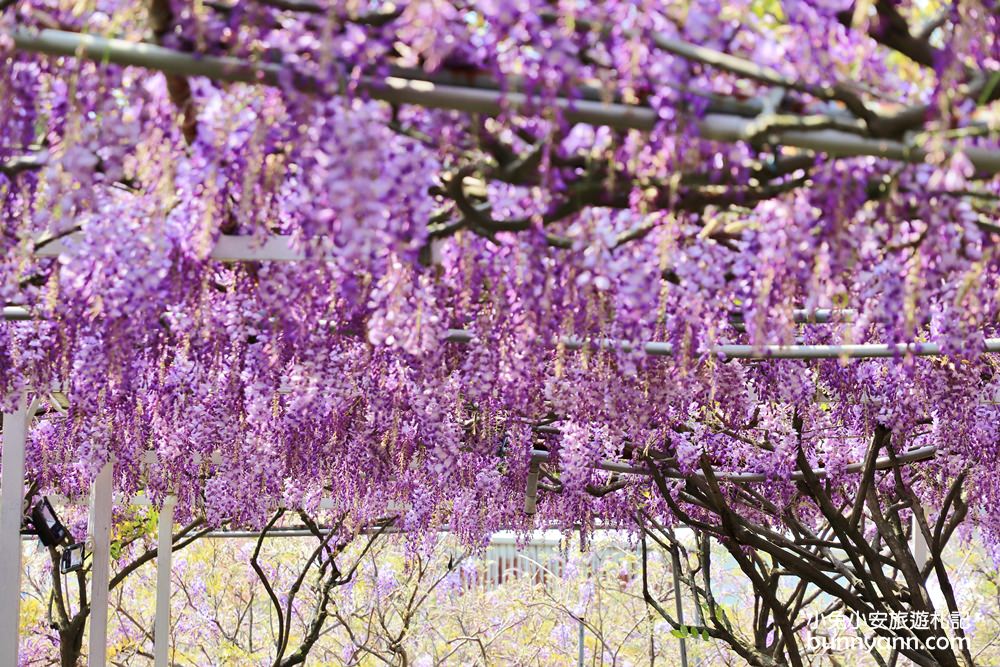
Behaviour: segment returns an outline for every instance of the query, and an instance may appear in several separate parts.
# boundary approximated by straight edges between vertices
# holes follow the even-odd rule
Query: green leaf
[[[984,105],[991,97],[994,91],[1000,82],[1000,70],[998,70],[993,72],[980,95],[978,102],[979,105]]]
[[[679,639],[692,638],[707,641],[711,639],[707,628],[699,628],[694,626],[684,625],[680,625],[677,629],[671,630],[671,635]]]
[[[117,541],[111,542],[109,552],[112,559],[116,560],[120,557],[122,548],[121,542]]]
[[[750,11],[754,13],[757,17],[763,19],[768,17],[772,17],[779,21],[784,21],[785,17],[780,0],[757,0],[751,3],[750,7]]]
[[[720,607],[719,610],[719,617],[721,621],[728,631],[732,632],[733,628],[732,624],[725,610]]]

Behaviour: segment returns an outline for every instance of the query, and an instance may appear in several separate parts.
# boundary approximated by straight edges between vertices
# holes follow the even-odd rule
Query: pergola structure
[[[226,58],[196,56],[151,44],[143,44],[55,30],[16,31],[9,35],[18,49],[47,55],[77,57],[121,65],[142,67],[182,76],[206,76],[215,80],[279,86],[291,77],[293,85],[308,91],[316,88],[315,82],[296,79],[292,73],[284,74],[279,66],[262,65]],[[375,99],[387,102],[494,115],[502,112],[505,106],[515,109],[530,102],[530,97],[518,92],[502,92],[485,81],[480,87],[441,82],[416,72],[361,82],[361,91]],[[873,156],[908,162],[920,162],[928,158],[927,150],[896,141],[868,139],[840,129],[779,131],[780,141],[786,146],[825,153],[831,156]],[[587,100],[556,100],[570,122],[626,129],[651,130],[656,120],[656,113],[649,108]],[[698,122],[698,129],[703,138],[727,142],[745,141],[754,132],[754,118],[767,110],[751,104],[740,109],[744,115],[732,113],[709,113]],[[711,50],[684,44],[670,44],[678,52],[780,88],[795,88],[794,84],[777,74]],[[1000,151],[969,146],[964,151],[976,169],[990,173],[1000,172]],[[291,259],[293,255],[278,242],[267,251],[251,258]],[[217,253],[225,258],[232,251],[224,245]]]
[[[19,573],[0,582],[0,644],[8,646],[8,657],[16,664],[18,646],[21,556],[22,495],[24,472],[24,443],[36,406],[25,404],[16,412],[3,414],[4,434],[0,496],[0,570]],[[90,508],[94,559],[91,595],[94,612],[90,625],[90,665],[106,665],[108,582],[110,578],[110,542],[113,463],[108,463],[93,484]],[[925,343],[891,345],[775,345],[765,346],[731,345],[718,347],[716,353],[732,358],[759,359],[795,359],[884,358],[902,355],[935,356],[942,354],[938,345]],[[155,638],[155,665],[161,667],[168,666],[170,578],[173,516],[173,501],[169,498],[159,512]],[[273,237],[263,242],[237,237],[223,237],[211,256],[220,261],[301,261],[305,257],[294,250],[286,239]],[[901,454],[895,463],[890,457],[880,457],[875,464],[878,469],[887,469],[896,463],[914,463],[933,457],[937,447],[929,446]],[[625,474],[649,475],[647,469],[623,462],[608,460],[598,464],[601,470]],[[720,472],[719,478],[739,482],[761,482],[767,480],[767,474],[748,472]],[[826,310],[797,313],[797,319],[805,323],[830,321],[838,316],[836,312]],[[525,512],[532,515],[535,510],[538,476],[537,469],[530,477],[526,491]],[[651,342],[642,346],[646,354],[669,356],[672,352],[670,344]],[[5,320],[30,319],[30,313],[21,307],[4,308]],[[443,342],[466,344],[473,339],[467,331],[453,330]],[[56,258],[63,249],[60,243],[50,243],[38,255]],[[539,464],[550,459],[549,451],[535,450],[532,461]],[[1000,352],[1000,339],[987,339],[985,352]],[[919,553],[927,552],[919,533],[914,533],[914,548]],[[862,472],[866,462],[858,461],[847,466],[850,473]],[[584,345],[583,341],[569,341],[567,348],[578,349]],[[681,598],[677,597],[678,617],[683,620]],[[629,345],[622,341],[605,341],[609,346]]]
[[[722,143],[779,145],[794,151],[793,157],[823,155],[830,159],[867,157],[907,165],[967,160],[971,170],[983,178],[1000,173],[1000,148],[951,136],[930,146],[917,141],[914,133],[877,132],[881,118],[868,112],[849,90],[800,81],[767,66],[664,34],[650,34],[656,48],[686,61],[754,82],[770,92],[747,99],[710,92],[686,91],[705,102],[703,113],[690,115],[699,138]],[[541,106],[558,114],[564,123],[652,133],[659,126],[662,109],[629,99],[625,91],[578,87],[575,96],[540,96],[512,77],[500,82],[484,74],[395,67],[386,76],[365,75],[342,83],[343,95],[402,105],[493,117]],[[154,43],[143,43],[55,29],[14,28],[1,33],[19,54],[39,54],[156,71],[171,77],[206,77],[214,81],[262,85],[306,95],[327,95],[332,83],[295,68],[261,60],[189,52]],[[777,342],[710,345],[704,357],[721,360],[898,360],[925,357],[953,358],[949,345],[924,339],[903,342],[822,344]],[[2,472],[0,480],[0,571],[20,573],[22,506],[25,444],[35,408],[24,394],[16,411],[4,414]],[[94,534],[90,665],[105,665],[113,461],[106,463],[92,485],[91,514]],[[308,262],[327,259],[298,235],[260,234],[249,236],[220,234],[206,257],[221,263]],[[656,357],[682,356],[688,352],[670,340],[634,340],[585,334],[522,342],[567,350],[605,350]],[[157,666],[167,666],[170,552],[173,503],[168,499],[160,514],[155,657]],[[531,225],[489,218],[489,205],[471,206],[465,188],[477,179],[459,168],[447,183],[464,223],[483,238],[495,239],[495,233],[520,232]],[[7,662],[16,663],[20,575],[0,581],[0,642]],[[927,444],[904,452],[852,461],[845,468],[847,474],[867,474],[933,458],[939,447]],[[675,467],[656,471],[667,478],[753,483],[774,479],[773,475],[756,469],[687,472]],[[847,322],[858,316],[853,308],[797,308],[790,319],[801,326]],[[70,252],[81,231],[32,238],[34,258],[58,258]],[[788,90],[830,103],[830,113],[778,114],[780,99]],[[531,450],[524,511],[529,515],[536,511],[540,464],[559,458],[543,448]],[[590,465],[600,470],[627,475],[653,475],[652,467],[637,462],[604,458]],[[996,73],[973,76],[962,91],[990,102],[996,86]],[[9,159],[0,166],[0,173],[16,175],[45,165],[44,154]],[[440,344],[488,347],[473,329],[447,329]],[[22,321],[45,317],[29,306],[4,305],[4,320]],[[986,235],[1000,234],[1000,225],[987,215],[978,215],[974,226]],[[900,112],[892,121],[920,119],[932,110],[929,104]],[[811,472],[795,471],[787,479],[795,482],[828,476],[825,467]],[[920,530],[913,530],[914,550],[921,565],[928,551]],[[644,237],[652,228],[640,226],[619,235],[618,243]],[[984,336],[980,353],[1000,353],[1000,338]],[[550,235],[548,245],[568,250],[573,242]],[[289,11],[321,12],[323,7],[294,3]],[[559,435],[557,427],[535,424],[536,432]],[[971,128],[989,133],[989,122]],[[445,227],[442,238],[455,231]],[[796,185],[809,183],[805,176]]]
[[[24,404],[16,413],[3,413],[3,430],[5,434],[0,479],[0,568],[16,573],[0,582],[0,638],[7,649],[6,658],[16,665],[19,644],[22,549],[21,531],[23,516],[24,447],[28,429],[34,416],[35,405]],[[90,501],[90,517],[93,565],[91,580],[90,652],[87,660],[91,666],[106,665],[108,590],[110,578],[110,543],[113,496],[112,462],[105,465],[93,484]],[[154,664],[158,667],[169,667],[169,645],[172,538],[174,499],[169,497],[159,509],[157,528],[156,606],[154,632]],[[603,461],[598,467],[602,470],[624,474],[649,475],[646,469],[616,461]],[[537,470],[530,477],[526,491],[525,512],[532,515],[536,510],[538,477]],[[933,457],[936,448],[932,446],[910,451],[898,457],[898,463],[914,463]],[[738,482],[759,482],[768,479],[765,474],[746,472],[742,473],[721,473],[720,478]],[[919,533],[915,531],[913,548],[920,560],[925,559],[927,547]],[[895,462],[888,457],[882,457],[875,462],[878,469],[889,469]],[[539,463],[549,460],[549,452],[540,450],[533,453],[532,461]],[[683,622],[684,616],[682,598],[676,592],[677,617]],[[848,472],[861,472],[865,466],[864,461],[848,465]],[[131,503],[146,503],[144,498],[133,498]],[[821,470],[817,473],[822,477],[826,474]]]

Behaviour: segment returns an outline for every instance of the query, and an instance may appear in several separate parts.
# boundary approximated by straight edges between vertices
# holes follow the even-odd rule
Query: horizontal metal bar
[[[265,237],[220,235],[210,254],[211,259],[224,262],[273,261],[303,261],[307,259],[306,254],[292,236],[270,235]],[[34,253],[35,257],[54,258],[71,251],[72,243],[83,237],[79,231],[54,240],[38,239],[42,244]]]
[[[306,259],[306,254],[290,237],[273,235],[262,239],[242,236],[223,236],[219,237],[210,255],[212,259],[225,262],[258,261],[301,261]]]
[[[937,343],[915,343],[831,345],[765,345],[761,346],[741,345],[719,345],[711,348],[711,353],[732,359],[753,359],[757,360],[782,359],[815,360],[849,358],[857,359],[880,358],[890,358],[909,355],[918,356],[942,356],[942,350]],[[630,352],[638,348],[633,343],[626,341],[603,339],[588,340],[576,338],[565,338],[561,342],[568,350],[579,350],[588,345]],[[641,346],[645,354],[652,356],[672,356],[674,352],[673,344],[663,342],[647,342]],[[474,333],[467,330],[450,329],[445,334],[444,341],[450,343],[471,344],[475,339]],[[4,319],[18,321],[31,319],[30,312],[21,307],[10,306],[3,309]],[[988,353],[1000,353],[1000,338],[985,339],[983,352]],[[803,322],[808,321],[803,310]],[[245,238],[241,237],[222,237],[227,238]]]
[[[94,61],[141,67],[178,75],[203,76],[222,81],[254,83],[277,85],[280,67],[272,64],[250,63],[237,59],[214,57],[196,57],[190,54],[151,44],[50,29],[35,30],[20,28],[7,33],[12,38],[16,49],[56,56],[77,57]]]
[[[18,306],[5,306],[3,309],[3,319],[7,321],[25,321],[33,319],[31,313],[26,308]]]
[[[395,66],[388,67],[387,75],[402,79],[428,81],[435,84],[498,91],[502,89],[509,93],[524,90],[526,82],[522,76],[507,76],[502,84],[490,75],[459,70],[442,69],[434,72],[429,72],[415,68]],[[679,86],[675,86],[674,90],[706,99],[706,113],[729,114],[751,118],[759,116],[764,109],[764,105],[760,99],[739,99],[718,94]],[[617,99],[608,101],[608,88],[583,84],[573,90],[576,97],[593,101],[618,103]],[[856,118],[845,110],[841,112],[832,109],[831,114],[849,121]]]
[[[594,467],[603,471],[647,476],[652,475],[648,468],[621,461],[603,460]],[[938,446],[926,446],[900,454],[895,457],[897,462],[903,464],[918,462],[934,458]],[[766,474],[752,472],[733,472],[719,471],[714,474],[719,479],[738,482],[764,482],[773,479]],[[698,472],[688,475],[676,470],[664,470],[663,475],[668,478],[683,479],[690,477],[704,477],[704,473]],[[886,456],[877,459],[875,465],[878,470],[888,469],[894,465],[892,458]],[[551,453],[543,450],[534,450],[532,456],[534,462],[545,462],[551,458]],[[847,473],[858,473],[864,469],[864,462],[856,462],[846,466]],[[818,468],[813,471],[818,478],[825,478],[828,474],[826,468]],[[794,471],[791,475],[792,480],[801,480],[804,476],[803,471]]]
[[[115,503],[119,505],[129,505],[139,507],[147,507],[152,506],[151,500],[144,491],[141,491],[129,497],[121,495],[116,495],[115,499]],[[322,498],[317,505],[315,509],[322,510],[336,510],[338,507],[331,498]],[[61,501],[67,504],[84,504],[87,502],[86,498],[77,499],[67,498],[61,498]],[[298,508],[289,507],[285,509],[296,509]],[[220,456],[219,460],[222,460]]]
[[[940,345],[933,343],[901,343],[895,344],[814,345],[765,345],[760,347],[745,345],[720,345],[712,348],[712,352],[733,359],[798,359],[802,360],[848,358],[888,358],[910,354],[916,356],[942,356]],[[669,355],[673,353],[671,345],[662,343],[646,343],[646,354]],[[985,340],[983,351],[989,353],[1000,352],[1000,337]]]
[[[792,313],[793,322],[801,324],[819,324],[851,322],[856,318],[857,312],[853,309],[841,309],[817,308],[815,309],[794,309]],[[736,312],[730,315],[730,322],[737,323],[745,323],[745,318],[743,313]]]
[[[7,33],[18,50],[62,56],[76,57],[128,66],[136,66],[178,75],[209,77],[218,80],[278,86],[283,78],[280,65],[258,64],[231,58],[207,56],[176,51],[155,45],[49,29],[38,31],[16,29]],[[389,77],[382,79],[362,78],[359,88],[373,99],[491,115],[527,106],[533,99],[521,93],[455,86],[399,77]],[[788,130],[775,133],[783,145],[823,152],[836,156],[877,156],[905,162],[924,162],[927,157],[927,151],[895,141],[871,138],[836,130],[799,131]],[[562,109],[568,122],[607,126],[618,129],[652,130],[658,120],[657,112],[650,107],[558,98],[551,103]],[[697,122],[701,135],[708,139],[729,142],[745,140],[753,120],[738,116],[709,113]],[[974,147],[961,147],[962,151],[979,171],[1000,173],[1000,151]],[[291,84],[308,93],[321,89],[313,79],[292,75]],[[941,147],[946,155],[958,150],[954,144]]]
[[[221,529],[205,533],[202,537],[215,539],[226,538],[251,538],[256,539],[260,537],[261,532],[252,530],[231,530]],[[314,533],[304,528],[290,529],[272,528],[265,534],[265,539],[292,537],[315,537]],[[377,529],[362,529],[359,533],[365,535],[372,535],[378,532],[385,534],[398,534],[407,533],[404,528],[389,526],[381,530]],[[320,528],[321,533],[329,532],[329,527]]]
[[[260,537],[260,531],[228,530],[220,530],[206,533],[201,537],[210,539],[229,538],[251,538],[256,539]],[[306,529],[291,531],[277,531],[273,529],[265,536],[265,539],[291,537],[314,537],[313,533]]]
[[[819,308],[815,309],[793,309],[792,318],[795,323],[802,324],[823,324],[839,322],[851,322],[856,318],[857,312],[853,309],[840,309]],[[469,342],[474,338],[470,332],[463,330],[451,329],[445,337],[450,342]],[[734,313],[728,319],[733,323],[745,323],[742,313]]]
[[[901,343],[899,344],[804,345],[718,345],[711,348],[711,353],[734,359],[796,359],[805,360],[851,358],[888,358],[910,354],[916,356],[941,356],[940,345],[933,343]],[[593,339],[565,338],[560,342],[566,349],[579,350],[589,345],[631,352],[641,348],[628,341],[608,339]],[[662,342],[648,342],[641,345],[642,350],[649,356],[672,356],[674,352],[673,344]],[[468,343],[474,341],[474,335],[466,330],[450,329],[444,339],[449,342]],[[986,339],[983,352],[1000,353],[1000,338]]]
[[[558,547],[564,540],[562,533],[580,528],[580,524],[570,524],[551,522],[539,523],[534,528],[533,535],[528,541],[527,546],[544,547]],[[259,538],[260,531],[220,528],[204,534],[203,537],[219,539],[232,538]],[[516,546],[522,544],[517,534],[509,536],[504,533],[514,532],[514,528],[493,533],[487,546]],[[315,537],[312,533],[304,529],[286,530],[271,529],[265,539],[285,537]],[[588,532],[625,533],[628,532],[620,527],[597,524],[588,527]],[[401,534],[409,532],[401,527],[391,526],[381,531],[384,534]],[[373,535],[378,529],[367,528],[360,531],[362,535]],[[449,528],[440,528],[436,531],[441,534],[452,534]],[[22,539],[37,539],[33,534]],[[551,531],[560,531],[555,535],[546,535]]]
[[[211,254],[212,259],[228,262],[253,261],[297,261],[305,258],[295,247],[289,236],[272,236],[262,240],[246,236],[221,236]],[[813,324],[844,323],[853,321],[858,314],[852,309],[840,309],[818,308],[816,309],[794,309],[792,313],[793,322],[800,324]],[[29,310],[22,306],[4,306],[3,311],[3,319],[10,321],[24,321],[34,319]],[[46,244],[35,253],[36,256],[48,258],[55,257],[69,250],[61,239]],[[451,330],[446,338],[450,342],[470,342],[473,338],[472,333],[462,330]],[[729,317],[730,323],[740,324],[745,322],[743,313],[734,312]]]

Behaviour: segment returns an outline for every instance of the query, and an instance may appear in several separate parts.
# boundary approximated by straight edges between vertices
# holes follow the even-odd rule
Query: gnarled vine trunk
[[[864,638],[874,644],[868,651],[874,664],[889,667],[903,657],[920,666],[971,667],[975,664],[960,623],[950,635],[941,624],[912,623],[890,628],[889,618],[958,618],[959,610],[943,559],[944,546],[966,514],[967,506],[962,496],[963,473],[952,479],[934,516],[921,503],[893,453],[890,431],[877,427],[866,460],[866,467],[853,485],[828,483],[821,479],[800,450],[796,461],[799,474],[788,502],[781,505],[754,484],[720,481],[707,459],[701,461],[701,474],[688,477],[678,490],[670,488],[664,475],[654,472],[655,483],[680,525],[692,528],[696,536],[694,549],[678,540],[671,529],[646,516],[643,546],[644,571],[649,540],[667,550],[678,549],[686,566],[677,573],[694,604],[695,621],[683,623],[651,594],[644,575],[644,594],[648,602],[674,629],[686,634],[703,634],[723,642],[751,665],[797,667],[810,663],[808,656],[823,644],[810,638],[810,631],[828,615],[843,614],[865,619],[872,626]],[[752,590],[755,603],[753,630],[748,636],[735,627],[713,595],[711,543],[720,544],[738,566]],[[916,529],[927,545],[927,561],[921,563],[911,544]],[[874,463],[883,449],[895,464],[881,472]],[[937,609],[929,593],[933,583],[940,590],[946,608]],[[886,650],[878,651],[879,639]]]

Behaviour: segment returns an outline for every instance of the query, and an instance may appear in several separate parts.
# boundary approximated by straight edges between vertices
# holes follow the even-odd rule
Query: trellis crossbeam
[[[226,262],[277,261],[304,261],[308,259],[305,249],[290,236],[284,235],[270,235],[262,237],[250,236],[236,236],[220,235],[208,256],[214,260]],[[72,243],[81,237],[79,231],[52,240],[40,239],[34,252],[35,257],[53,258],[72,251]]]
[[[937,446],[932,445],[910,450],[893,457],[881,457],[876,459],[875,466],[876,470],[884,470],[900,464],[908,464],[927,460],[933,458],[937,451]],[[605,460],[597,463],[595,467],[603,471],[648,476],[652,474],[648,468],[619,461]],[[765,482],[774,479],[762,473],[717,471],[714,476],[719,479],[736,482]],[[683,479],[690,477],[704,477],[704,473],[698,472],[689,475],[677,470],[663,470],[663,476],[668,478]],[[543,450],[533,450],[532,461],[537,463],[548,461],[551,457],[550,452]],[[845,470],[849,473],[857,473],[863,471],[865,462],[856,462],[846,465]],[[814,472],[819,479],[827,477],[828,471],[824,468],[817,468]],[[803,471],[794,471],[791,475],[791,480],[802,480],[804,475]]]
[[[216,80],[280,86],[285,82],[307,92],[317,92],[319,83],[307,77],[285,72],[276,64],[250,62],[233,58],[205,56],[177,51],[156,45],[50,29],[39,30],[16,29],[6,33],[18,50],[60,56],[75,57],[127,66],[136,66],[182,76],[205,76]],[[398,77],[374,78],[366,77],[359,80],[359,90],[372,98],[389,102],[493,115],[529,105],[533,100],[523,93],[438,84],[431,81]],[[926,161],[928,151],[896,141],[872,138],[837,130],[828,129],[811,131],[790,130],[777,132],[783,145],[822,152],[836,156],[876,156],[904,162]],[[568,122],[607,126],[619,129],[652,130],[658,120],[657,112],[650,107],[563,98],[557,98],[551,102],[561,108]],[[699,130],[704,138],[726,142],[737,142],[748,138],[754,119],[724,114],[708,114],[698,121]],[[1000,151],[947,144],[939,149],[945,154],[961,150],[979,171],[1000,173]]]
[[[939,344],[926,342],[913,343],[825,345],[816,344],[782,345],[775,344],[759,346],[732,344],[711,347],[711,353],[730,359],[752,359],[757,360],[780,359],[806,360],[896,358],[908,355],[919,356],[940,356],[944,354]],[[606,348],[618,348],[629,353],[639,347],[631,342],[605,339],[591,340],[575,338],[566,338],[559,342],[568,350],[579,350],[589,345]],[[673,344],[662,342],[648,342],[641,345],[642,350],[649,356],[673,356],[675,352]],[[443,340],[449,343],[470,344],[475,341],[475,334],[467,330],[449,329]],[[30,312],[20,307],[4,307],[4,318],[8,320],[31,320]],[[1000,338],[989,338],[984,341],[983,352],[988,353],[1000,353]],[[810,322],[806,315],[796,321]]]
[[[785,345],[779,344],[759,345],[726,344],[713,346],[709,352],[724,358],[760,360],[779,359],[802,360],[894,358],[910,355],[932,357],[945,355],[939,344],[928,342],[911,342],[891,344],[849,344],[839,345],[805,344]],[[671,343],[654,341],[638,344],[628,341],[605,339],[584,339],[568,337],[558,341],[566,350],[579,350],[588,346],[632,352],[640,348],[648,356],[673,356],[676,350]],[[474,332],[460,329],[450,329],[445,333],[444,342],[460,344],[472,344],[476,341]],[[831,321],[835,311],[824,309],[811,318],[810,311],[799,311],[795,321],[802,323],[814,322],[821,323]],[[31,319],[30,311],[22,307],[10,306],[3,309],[4,319],[18,321]],[[1000,338],[989,338],[984,340],[983,353],[1000,353]]]

